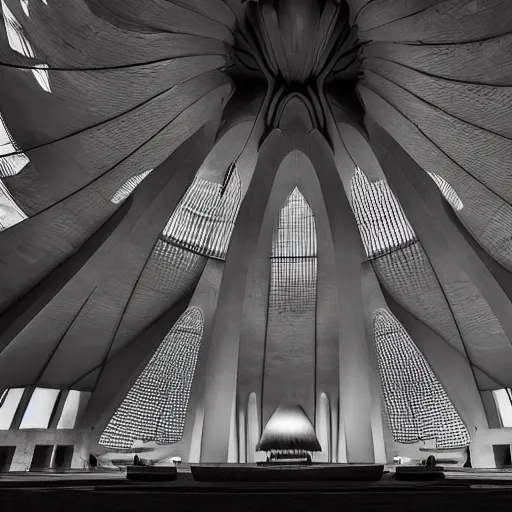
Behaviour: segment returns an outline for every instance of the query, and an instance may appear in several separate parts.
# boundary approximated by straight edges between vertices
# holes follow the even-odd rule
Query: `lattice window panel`
[[[225,182],[221,184],[198,178],[195,179],[170,219],[163,232],[163,238],[167,241],[206,256],[219,259],[225,259],[241,200],[241,184],[239,175],[235,164],[232,164],[226,175]]]
[[[361,169],[356,168],[351,184],[351,204],[368,258],[374,258],[411,244],[416,241],[415,233],[397,199],[385,180],[370,182]]]
[[[191,388],[203,333],[203,317],[201,311],[194,306],[186,310],[167,335],[135,383],[107,426],[100,439],[99,443],[104,446],[116,449],[129,449],[135,440],[145,442],[154,441],[158,444],[171,444],[179,442],[182,438]]]
[[[118,190],[111,199],[111,203],[118,204],[127,199],[142,181],[151,173],[153,169],[150,169],[134,176],[128,179]]]
[[[374,325],[379,371],[392,435],[396,442],[406,444],[435,439],[437,448],[459,448],[470,444],[470,437],[467,429],[443,388],[432,371],[424,357],[415,345],[404,328],[388,310],[380,309],[375,312]]]
[[[462,210],[463,206],[464,206],[462,201],[456,192],[450,184],[438,175],[430,171],[426,171],[436,184],[444,197],[452,207],[454,210],[458,211]]]
[[[294,313],[302,315],[309,311],[314,313],[316,308],[317,258],[317,241],[315,221],[314,216],[307,202],[296,187],[284,204],[274,225],[272,253],[271,260],[271,272],[269,302],[269,315],[285,313]]]

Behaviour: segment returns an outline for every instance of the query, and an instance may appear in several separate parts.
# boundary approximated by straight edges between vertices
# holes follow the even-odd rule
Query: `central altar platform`
[[[202,482],[255,482],[300,481],[375,481],[381,480],[384,470],[384,465],[378,464],[336,464],[332,463],[318,464],[260,464],[214,463],[208,464],[203,463],[199,464],[191,464],[190,469],[194,480]]]

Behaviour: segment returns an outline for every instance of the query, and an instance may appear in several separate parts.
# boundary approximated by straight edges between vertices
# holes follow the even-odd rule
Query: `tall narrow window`
[[[61,413],[57,426],[58,429],[72,429],[75,427],[80,411],[83,410],[90,397],[90,393],[81,391],[71,390],[68,394]]]
[[[202,179],[196,178],[171,217],[163,232],[163,239],[166,241],[206,256],[219,259],[225,259],[241,200],[241,184],[239,175],[235,164],[232,164],[228,170],[223,184],[216,183]]]
[[[135,441],[149,442],[154,441],[159,444],[171,444],[179,442],[182,438],[191,388],[203,333],[203,315],[197,307],[190,307],[179,319],[165,338],[133,386],[106,428],[100,439],[101,445],[116,449],[130,449]]]
[[[20,425],[20,429],[28,429],[33,428],[44,429],[48,428],[50,420],[60,393],[60,390],[55,389],[35,388]]]
[[[23,396],[24,388],[15,388],[11,389],[5,390],[0,398],[0,430],[9,430],[22,397]]]
[[[314,214],[303,195],[295,188],[282,207],[274,222],[272,249],[270,267],[270,281],[265,353],[265,373],[263,399],[263,409],[272,412],[280,405],[300,405],[314,419],[315,387],[316,306],[317,280],[317,238]]]
[[[512,427],[512,389],[501,389],[493,391],[493,395],[497,408],[502,428],[503,427]]]
[[[417,240],[412,227],[407,219],[403,210],[394,194],[385,180],[370,182],[361,169],[356,168],[351,184],[352,206],[368,258],[374,258],[412,244]]]
[[[408,444],[423,440],[436,440],[437,448],[459,448],[470,444],[469,433],[446,393],[423,356],[400,323],[388,310],[380,309],[375,312],[374,325],[379,370],[392,434],[396,442]]]

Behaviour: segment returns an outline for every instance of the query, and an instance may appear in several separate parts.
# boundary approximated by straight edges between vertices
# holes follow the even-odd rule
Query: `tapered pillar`
[[[339,442],[348,462],[374,462],[374,453],[371,423],[371,390],[369,357],[362,305],[361,278],[361,264],[365,258],[360,235],[329,146],[321,134],[312,129],[301,131],[298,120],[282,132],[276,130],[264,141],[248,193],[242,204],[228,252],[225,270],[219,294],[219,302],[213,326],[205,383],[205,417],[201,458],[202,462],[226,462],[228,454],[232,399],[236,390],[238,357],[243,306],[249,263],[249,257],[255,250],[265,209],[277,170],[283,158],[294,149],[301,151],[309,158],[318,176],[331,228],[334,248],[336,282],[338,289],[338,323],[341,438]],[[290,109],[295,108],[300,104],[296,101]]]

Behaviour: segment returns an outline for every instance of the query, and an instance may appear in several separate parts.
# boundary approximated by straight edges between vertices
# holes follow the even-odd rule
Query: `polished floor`
[[[459,510],[490,510],[492,506],[499,510],[512,509],[512,471],[458,469],[446,471],[446,480],[442,482],[399,482],[394,477],[393,470],[390,466],[379,482],[320,482],[246,483],[220,483],[195,482],[187,468],[180,468],[177,481],[166,483],[136,483],[127,481],[123,472],[53,473],[5,473],[0,475],[0,508],[2,512],[35,510],[68,511],[80,505],[80,510],[109,511],[150,511],[157,510],[188,511],[220,508],[223,512],[230,511],[284,511],[335,510],[431,510],[435,507],[436,512]]]

